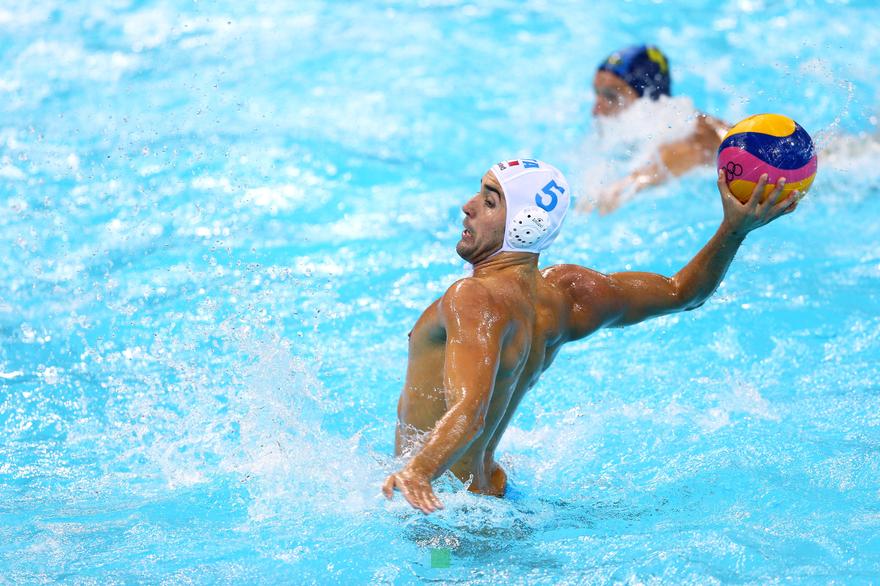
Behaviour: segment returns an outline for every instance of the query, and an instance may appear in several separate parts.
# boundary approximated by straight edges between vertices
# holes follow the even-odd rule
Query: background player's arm
[[[659,158],[670,175],[679,176],[698,166],[711,164],[714,160],[723,135],[727,132],[728,124],[704,114],[699,114],[694,132],[689,137],[659,146]],[[662,177],[653,184],[662,183],[666,177]]]
[[[591,271],[571,280],[570,292],[576,307],[588,307],[592,314],[599,313],[597,326],[616,327],[630,325],[652,317],[699,307],[718,287],[744,238],[750,232],[795,209],[798,197],[797,191],[776,204],[784,184],[782,179],[762,205],[759,201],[766,185],[766,175],[759,181],[749,201],[744,205],[734,198],[727,185],[723,173],[719,173],[718,185],[724,209],[724,219],[716,233],[692,260],[674,276],[670,278],[653,273],[627,272],[603,275]],[[577,314],[574,322],[575,338],[578,336]]]
[[[697,166],[710,163],[715,152],[711,147],[707,147],[700,139],[699,135],[695,134],[679,140],[661,145],[657,152],[657,160],[632,172],[626,179],[637,191],[652,186],[661,184],[671,177],[682,175]]]
[[[661,145],[657,151],[656,160],[635,170],[624,178],[614,183],[599,197],[598,208],[601,213],[609,213],[644,189],[664,183],[672,177],[683,175],[695,167],[712,163],[720,142],[721,136],[727,130],[727,124],[702,113],[698,118],[695,131],[690,135],[682,139]]]

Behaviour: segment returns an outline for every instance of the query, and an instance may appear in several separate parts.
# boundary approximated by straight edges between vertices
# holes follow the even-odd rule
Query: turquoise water
[[[470,583],[859,583],[880,581],[880,222],[880,146],[873,138],[879,97],[880,11],[872,2],[597,3],[428,0],[417,2],[111,2],[2,2],[0,8],[0,360],[0,576],[14,583],[409,583],[425,580]],[[796,213],[749,237],[718,294],[700,310],[594,336],[565,349],[522,406],[498,452],[513,484],[506,500],[473,496],[449,478],[436,482],[446,510],[426,518],[378,492],[392,462],[394,412],[406,363],[406,335],[421,310],[464,272],[455,252],[462,205],[490,164],[527,153],[559,165],[582,194],[604,180],[586,171],[606,155],[593,149],[590,82],[596,63],[615,47],[641,40],[657,42],[671,58],[674,93],[691,96],[697,107],[731,121],[759,111],[780,111],[793,117],[827,147],[814,188]],[[602,270],[677,271],[712,233],[721,217],[710,168],[650,192],[608,217],[573,215],[543,263],[576,262]],[[449,568],[431,568],[431,552],[449,549]]]

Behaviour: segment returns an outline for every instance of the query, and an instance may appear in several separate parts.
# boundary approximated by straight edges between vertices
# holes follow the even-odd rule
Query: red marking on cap
[[[509,161],[508,164],[510,166],[516,166],[520,165],[520,162],[517,160],[513,160],[515,161]]]

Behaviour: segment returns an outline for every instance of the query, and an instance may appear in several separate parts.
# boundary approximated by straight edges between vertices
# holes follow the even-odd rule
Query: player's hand
[[[797,190],[791,192],[787,197],[781,198],[781,194],[785,184],[785,178],[780,178],[774,189],[762,203],[761,198],[768,181],[768,174],[763,174],[760,178],[748,201],[744,203],[740,202],[732,193],[726,181],[724,170],[719,170],[718,181],[718,188],[721,195],[724,214],[724,222],[733,234],[743,236],[752,231],[771,222],[781,216],[790,213],[795,210],[801,195]]]
[[[400,471],[389,476],[383,485],[382,490],[387,499],[391,500],[395,489],[400,490],[407,501],[415,508],[426,514],[429,514],[444,507],[433,491],[430,477],[406,467]]]

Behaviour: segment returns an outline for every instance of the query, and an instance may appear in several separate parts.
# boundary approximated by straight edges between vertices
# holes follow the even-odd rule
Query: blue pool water
[[[482,584],[876,582],[880,577],[880,175],[875,127],[879,98],[880,10],[871,2],[544,2],[429,0],[256,2],[103,0],[100,2],[0,2],[0,577],[14,583],[408,583],[430,581]],[[595,336],[566,348],[523,404],[498,452],[512,482],[509,499],[476,497],[447,477],[435,483],[447,509],[428,518],[380,497],[379,484],[392,469],[394,411],[406,362],[406,335],[421,310],[464,272],[455,252],[462,205],[491,163],[527,153],[560,165],[583,198],[607,178],[589,170],[615,166],[595,140],[590,82],[595,66],[612,48],[641,40],[657,42],[671,58],[674,92],[730,122],[755,112],[778,111],[797,119],[826,149],[813,190],[796,213],[749,237],[720,291],[701,310]],[[575,262],[606,271],[634,268],[672,274],[710,237],[721,216],[711,168],[652,191],[609,217],[574,215],[542,263]],[[449,568],[432,568],[431,554],[449,550]]]

